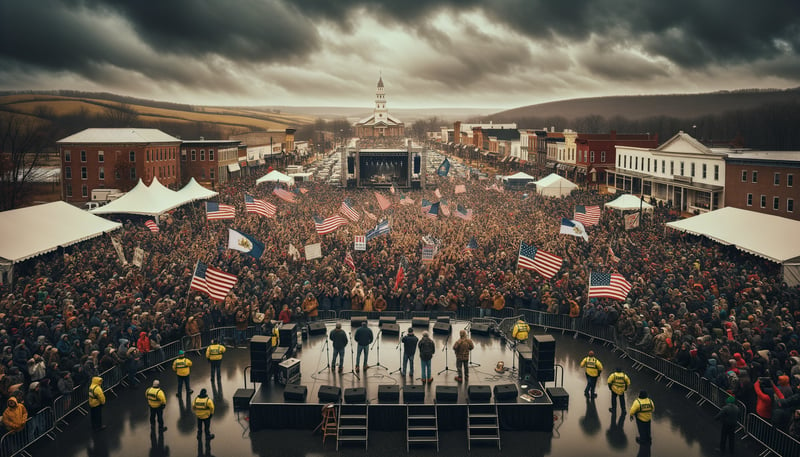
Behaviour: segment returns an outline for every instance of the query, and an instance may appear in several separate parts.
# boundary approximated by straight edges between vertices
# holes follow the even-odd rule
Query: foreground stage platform
[[[255,392],[249,403],[249,421],[251,430],[276,429],[313,429],[320,423],[322,407],[329,402],[318,400],[320,388],[324,386],[335,386],[341,388],[343,405],[366,404],[368,411],[370,430],[406,430],[407,421],[406,390],[421,390],[422,399],[411,404],[437,405],[438,425],[441,430],[463,430],[467,424],[467,412],[469,404],[486,404],[486,401],[470,402],[468,391],[469,386],[487,386],[492,395],[487,403],[497,406],[500,430],[525,430],[550,432],[553,427],[554,404],[543,385],[533,381],[521,385],[517,371],[512,369],[516,355],[503,339],[492,335],[470,335],[475,345],[469,379],[460,383],[456,381],[455,358],[452,347],[461,328],[469,330],[468,322],[453,322],[451,335],[436,334],[428,330],[438,349],[432,360],[433,384],[423,384],[420,379],[419,358],[415,356],[415,378],[400,375],[400,335],[383,334],[379,332],[378,322],[368,322],[377,338],[369,353],[369,369],[354,373],[350,348],[353,340],[350,322],[341,322],[351,342],[345,351],[345,369],[343,373],[334,372],[326,365],[332,352],[324,346],[329,334],[336,324],[326,323],[326,335],[312,335],[303,341],[303,346],[295,356],[300,362],[301,377],[297,384],[306,388],[305,400],[293,401],[284,398],[285,386],[274,381],[254,385]],[[343,397],[347,388],[365,388],[364,402],[348,403]],[[495,398],[494,386],[514,385],[518,393],[507,399],[499,400]],[[437,400],[437,386],[453,386],[458,393],[454,401]],[[379,386],[397,386],[390,389],[399,390],[398,400],[390,401],[379,398]],[[542,397],[523,396],[529,389],[537,389],[544,393]],[[500,360],[508,370],[499,373],[494,370]],[[398,326],[405,331],[410,327],[411,321],[400,321]],[[414,328],[415,334],[420,338],[425,328]]]

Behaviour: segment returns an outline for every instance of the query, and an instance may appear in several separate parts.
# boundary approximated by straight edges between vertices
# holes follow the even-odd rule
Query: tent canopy
[[[0,231],[3,235],[0,239],[0,257],[15,263],[89,239],[120,228],[122,224],[109,221],[66,203],[60,201],[51,203],[2,212],[0,214]]]
[[[145,186],[141,179],[133,189],[121,197],[103,206],[94,209],[90,211],[93,214],[113,214],[117,213],[156,216],[191,201],[181,198],[178,193],[164,187],[155,177],[150,186]]]
[[[276,170],[274,170],[256,180],[256,184],[259,184],[267,182],[276,182],[283,183],[289,185],[294,185],[294,179],[285,174],[280,172]]]
[[[519,172],[512,175],[503,177],[505,178],[502,179],[506,181],[509,180],[520,180],[531,181],[535,180],[535,178],[523,172]]]
[[[695,235],[701,235],[725,245],[733,245],[741,250],[783,265],[784,281],[791,286],[799,284],[800,278],[800,221],[731,207],[726,207],[679,221],[667,223],[668,227]]]
[[[653,206],[642,200],[641,198],[631,194],[624,194],[612,201],[605,203],[605,207],[620,211],[629,210],[639,210],[640,208],[644,210],[653,210]]]
[[[205,188],[201,185],[192,177],[189,182],[180,190],[177,192],[179,197],[187,202],[189,201],[206,200],[215,197],[219,193]]]
[[[555,173],[551,173],[551,174],[537,181],[535,181],[537,194],[538,193],[545,196],[562,197],[570,194],[575,189],[579,186]]]

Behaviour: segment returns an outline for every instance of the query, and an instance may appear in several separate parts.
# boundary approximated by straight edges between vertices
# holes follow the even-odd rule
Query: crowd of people
[[[800,427],[797,410],[800,406],[800,340],[795,329],[800,315],[799,290],[782,282],[779,265],[709,241],[665,229],[665,223],[677,216],[661,205],[635,230],[625,231],[621,215],[604,211],[599,224],[588,228],[589,241],[559,234],[560,217],[572,218],[575,205],[604,205],[609,196],[580,190],[564,198],[541,197],[533,192],[490,189],[485,182],[457,177],[430,177],[450,208],[452,216],[426,217],[419,208],[422,198],[437,202],[433,189],[405,191],[415,204],[400,204],[399,195],[383,194],[394,202],[390,209],[382,212],[371,189],[340,189],[320,183],[305,183],[294,205],[271,196],[272,186],[255,185],[255,176],[239,178],[222,186],[218,202],[236,206],[237,214],[233,221],[206,221],[203,203],[186,205],[160,218],[161,231],[153,234],[138,216],[118,215],[124,227],[110,236],[118,238],[128,256],[138,246],[147,253],[142,267],[122,264],[108,238],[94,239],[18,264],[13,288],[4,284],[0,290],[0,343],[3,347],[0,386],[3,404],[23,404],[29,416],[116,364],[133,373],[164,344],[219,326],[236,326],[239,343],[247,326],[277,320],[285,322],[314,317],[321,311],[357,310],[409,312],[418,311],[456,311],[462,315],[483,316],[504,308],[525,309],[568,315],[598,325],[614,325],[632,346],[692,369],[732,392],[750,408],[785,428]],[[197,261],[236,275],[239,281],[223,303],[188,288]],[[588,273],[595,270],[619,272],[634,285],[625,301],[586,299]],[[564,258],[564,265],[552,280],[516,267],[520,241]],[[323,237],[316,233],[313,216],[328,217],[338,212],[343,199],[350,197],[361,218]],[[248,234],[265,243],[266,250],[260,260],[227,248],[228,227]],[[273,219],[245,212],[244,192],[277,204],[279,213]],[[363,235],[383,218],[390,220],[391,232],[369,240],[366,251],[353,251],[353,235]],[[422,236],[440,241],[434,261],[421,262]],[[301,254],[305,244],[322,243],[322,257],[308,262]],[[453,217],[457,204],[473,211],[472,222]],[[402,258],[405,262],[405,280],[395,289],[396,273]],[[199,338],[191,338],[187,349],[200,348]],[[350,251],[356,268],[352,270],[344,261]],[[454,193],[456,184],[466,185],[466,193]],[[464,249],[473,237],[478,248]]]

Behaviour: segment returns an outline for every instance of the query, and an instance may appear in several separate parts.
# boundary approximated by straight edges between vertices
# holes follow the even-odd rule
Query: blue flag
[[[390,232],[391,230],[388,220],[382,220],[372,229],[367,232],[365,236],[366,240],[367,241],[380,235],[386,234]]]
[[[229,231],[228,248],[242,252],[243,252],[257,259],[261,257],[265,248],[264,244],[258,241],[251,236],[231,229]]]
[[[448,175],[450,168],[450,163],[449,161],[446,157],[442,163],[441,163],[437,169],[437,174],[440,176],[445,177]]]

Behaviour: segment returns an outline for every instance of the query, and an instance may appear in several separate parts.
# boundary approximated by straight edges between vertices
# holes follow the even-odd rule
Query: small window
[[[64,161],[67,162],[71,162],[71,151],[69,150],[65,150],[64,153]]]
[[[209,178],[213,180],[215,177],[215,171],[213,168],[209,170]]]
[[[196,150],[192,149],[191,152],[191,161],[196,161]]]
[[[85,167],[81,167],[81,179],[84,180],[88,179],[88,175],[87,168]]]
[[[758,181],[758,171],[754,170],[752,173],[752,183],[757,183]]]
[[[146,150],[146,161],[149,162],[151,161],[151,150],[147,149],[149,150]]]
[[[690,175],[691,177],[695,177],[695,171],[696,165],[693,161],[690,165]]]
[[[206,150],[202,149],[200,151],[200,161],[205,161],[205,151]]]
[[[649,157],[647,160],[647,171],[650,172],[651,168],[651,160]]]
[[[98,176],[100,180],[104,180],[105,178],[104,168],[105,167],[102,166],[98,167]]]
[[[214,161],[214,151],[213,149],[209,149],[209,159],[210,161]]]
[[[787,174],[786,179],[787,188],[788,187],[793,187],[793,174]]]
[[[132,162],[136,162],[136,152],[132,150],[129,153],[129,161]]]
[[[86,162],[87,160],[87,154],[85,150],[81,150],[80,152],[80,156],[81,162]]]
[[[88,196],[88,186],[84,184],[84,185],[81,186],[82,196],[82,197],[87,198]]]
[[[66,166],[65,169],[65,179],[72,179],[72,173],[71,168],[70,166]]]
[[[776,186],[780,186],[780,173],[776,173],[778,172],[774,173],[774,185]]]
[[[706,164],[702,164],[701,172],[701,176],[703,179],[707,178],[707,166]]]
[[[714,165],[714,180],[717,181],[719,180],[719,169],[720,171],[719,165]]]
[[[742,170],[741,175],[741,180],[742,182],[746,182],[747,180],[747,172],[746,170]]]
[[[100,163],[104,163],[104,152],[102,151],[98,151],[98,162]]]
[[[753,200],[753,195],[752,193],[748,193],[747,196],[747,206],[752,206]]]
[[[187,151],[184,149],[182,149],[181,152],[181,161],[183,162],[187,161]]]
[[[670,164],[670,175],[674,175],[675,174],[674,165],[674,161],[671,161]]]
[[[665,164],[666,164],[665,160],[662,160],[661,165],[661,172],[662,174],[666,174],[666,169]]]
[[[760,200],[760,206],[761,208],[765,208],[767,199],[766,195],[761,195]]]
[[[605,163],[606,161],[606,151],[601,151],[600,156],[601,163]],[[592,162],[594,162],[594,159],[592,159]]]
[[[68,197],[72,197],[73,195],[72,183],[66,183],[66,196]]]
[[[137,176],[136,169],[132,167],[133,168],[130,168],[129,176],[130,180],[136,180],[137,178]]]
[[[685,169],[685,165],[683,161],[681,161],[680,164],[680,175],[683,176],[684,176]]]
[[[780,205],[779,204],[779,197],[773,197],[773,210],[779,210]]]
[[[637,170],[639,169],[639,156],[635,157],[635,164],[634,169]]]
[[[793,212],[793,199],[789,198],[787,200],[787,212]]]

